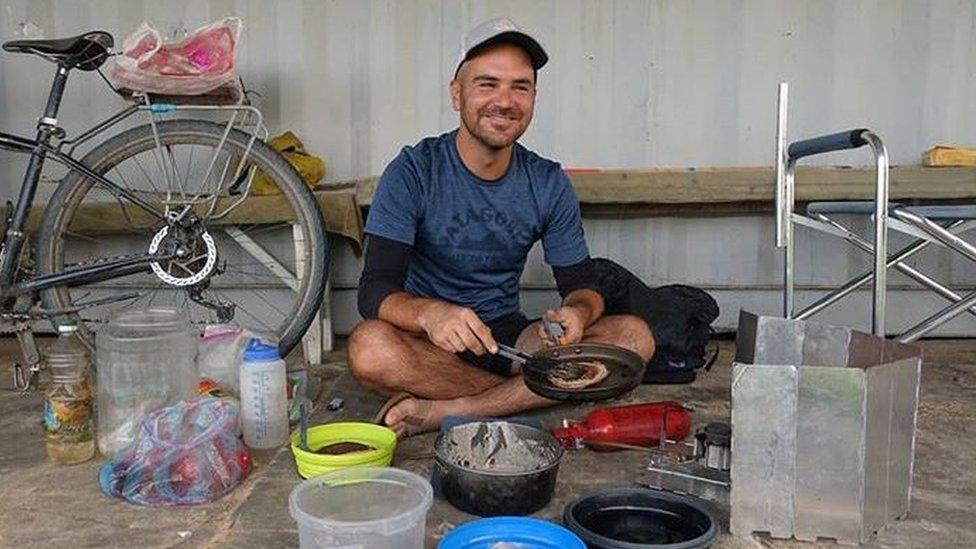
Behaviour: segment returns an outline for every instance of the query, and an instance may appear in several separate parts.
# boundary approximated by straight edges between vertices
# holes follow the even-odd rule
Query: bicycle
[[[49,40],[16,40],[3,43],[3,51],[35,54],[58,65],[34,140],[0,131],[0,149],[31,155],[15,205],[8,201],[0,250],[0,332],[17,333],[24,365],[15,364],[14,387],[27,390],[41,368],[31,323],[64,315],[79,317],[85,342],[93,344],[92,332],[114,314],[129,307],[180,307],[194,325],[235,320],[244,326],[277,338],[282,357],[298,343],[320,308],[329,271],[329,246],[317,200],[291,165],[260,138],[267,135],[260,111],[248,103],[246,93],[230,104],[193,104],[193,100],[118,91],[99,68],[113,54],[114,38],[104,31],[94,31],[70,38]],[[70,71],[97,71],[110,88],[135,102],[70,140],[56,118]],[[36,260],[28,254],[27,225],[45,162],[50,158],[68,169],[44,208],[35,239]],[[76,148],[138,113],[147,113],[150,122],[124,130],[94,146],[80,160],[72,156]],[[198,118],[162,119],[179,112],[231,115],[226,124]],[[229,294],[243,290],[260,304],[252,307],[236,301]],[[281,245],[281,229],[289,225],[296,250]],[[264,194],[252,194],[254,178],[262,178]]]

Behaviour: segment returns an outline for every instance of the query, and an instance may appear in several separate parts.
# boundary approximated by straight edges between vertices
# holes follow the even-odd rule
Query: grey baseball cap
[[[481,23],[468,32],[461,42],[455,66],[454,75],[456,77],[461,65],[471,57],[473,53],[484,47],[498,43],[510,43],[520,47],[529,55],[534,69],[538,70],[548,62],[548,56],[540,44],[533,38],[517,27],[509,18],[499,17]]]

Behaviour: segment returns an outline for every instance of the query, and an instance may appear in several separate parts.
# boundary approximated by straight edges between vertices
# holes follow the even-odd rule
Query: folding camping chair
[[[893,210],[893,228],[919,237],[919,244],[935,243],[959,253],[976,263],[976,246],[963,239],[960,235],[976,227],[976,205],[941,205],[939,206],[913,206],[899,207]],[[963,296],[915,271],[921,277],[912,277],[950,301],[949,305],[914,326],[897,337],[898,341],[907,343],[916,340],[966,311],[976,316],[976,291]]]
[[[898,341],[910,343],[966,311],[976,315],[976,292],[962,296],[903,261],[933,243],[947,247],[976,262],[976,247],[959,236],[976,227],[976,205],[944,206],[906,206],[888,201],[888,155],[882,140],[872,130],[856,129],[786,144],[788,85],[782,82],[779,88],[776,165],[776,245],[785,249],[784,276],[784,317],[798,320],[808,318],[851,293],[868,282],[872,282],[872,334],[885,336],[885,323],[887,268],[892,267],[951,302],[948,306],[920,322],[897,337]],[[858,275],[799,311],[795,311],[794,225],[801,225],[842,238],[872,256],[873,268]],[[875,157],[875,201],[837,202],[821,202],[808,204],[805,215],[795,213],[795,171],[797,163],[801,158],[834,151],[859,148],[865,145],[870,145]],[[834,214],[853,214],[872,215],[874,219],[874,243],[870,242],[830,217]],[[887,232],[889,228],[916,237],[914,241],[889,256],[887,252]]]

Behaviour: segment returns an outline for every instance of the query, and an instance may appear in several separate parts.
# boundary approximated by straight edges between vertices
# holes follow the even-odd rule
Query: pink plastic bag
[[[241,19],[234,17],[229,17],[222,20],[197,29],[178,42],[165,43],[159,31],[144,23],[124,41],[122,54],[115,56],[110,74],[116,86],[130,90],[169,95],[200,95],[237,79],[235,68],[235,53],[242,26]]]

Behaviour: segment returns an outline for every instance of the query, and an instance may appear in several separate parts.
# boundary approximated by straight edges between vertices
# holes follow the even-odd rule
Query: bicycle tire
[[[247,160],[257,166],[273,180],[287,200],[304,232],[306,254],[298,298],[291,319],[278,329],[279,352],[284,356],[300,341],[321,306],[326,282],[330,273],[330,250],[321,213],[314,196],[291,164],[261,140],[254,140]],[[76,210],[96,182],[72,170],[60,183],[45,207],[37,241],[39,274],[51,274],[64,267],[64,236]],[[104,174],[125,160],[157,147],[152,126],[147,124],[132,128],[110,138],[87,153],[81,162],[97,173]],[[180,119],[156,123],[156,131],[163,145],[205,145],[218,143],[227,126],[203,120]],[[72,304],[68,287],[58,286],[40,292],[46,308],[69,308]],[[227,136],[226,145],[242,152],[251,139],[251,135],[233,128]],[[91,332],[83,326],[84,337],[91,343]]]

